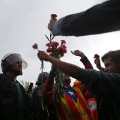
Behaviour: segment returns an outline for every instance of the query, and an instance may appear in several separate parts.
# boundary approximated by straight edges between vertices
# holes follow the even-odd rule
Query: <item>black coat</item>
[[[33,116],[33,120],[57,120],[57,113],[56,113],[53,105],[51,104],[45,104],[44,102],[44,108],[43,108],[41,103],[42,97],[41,99],[40,94],[42,94],[42,86],[37,86],[34,90],[33,94],[32,95],[32,106]],[[38,94],[39,92],[39,96]]]
[[[0,120],[21,120],[20,117],[22,117],[22,120],[31,120],[32,117],[30,116],[32,115],[31,112],[31,107],[30,109],[31,104],[29,96],[27,95],[22,85],[21,86],[19,82],[19,85],[22,92],[23,100],[23,104],[21,105],[19,104],[18,99],[18,91],[16,86],[12,79],[8,76],[4,74],[0,74]]]
[[[87,72],[86,70],[86,73],[84,77],[85,77],[84,79],[80,78],[83,80],[82,82],[85,86],[86,87],[91,91],[92,91],[93,94],[98,96],[100,97],[99,100],[98,112],[99,114],[99,120],[120,120],[120,74],[116,73],[109,73],[101,71],[92,70],[88,70]]]

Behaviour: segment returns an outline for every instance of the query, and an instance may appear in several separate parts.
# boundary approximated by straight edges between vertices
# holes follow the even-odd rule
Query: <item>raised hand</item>
[[[48,24],[48,29],[51,31],[54,24],[57,20],[56,17],[58,16],[55,14],[51,14],[51,18]]]
[[[97,68],[100,70],[105,71],[105,68],[102,67],[101,64],[100,58],[98,54],[95,54],[94,57],[94,63],[95,63]]]
[[[76,56],[78,56],[82,58],[86,57],[84,56],[86,55],[82,52],[78,50],[73,50],[75,51],[71,51],[72,54]]]

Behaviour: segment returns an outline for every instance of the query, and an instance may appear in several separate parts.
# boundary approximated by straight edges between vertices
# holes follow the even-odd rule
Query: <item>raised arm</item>
[[[74,78],[78,79],[79,77],[79,80],[82,75],[83,77],[83,73],[84,74],[86,70],[79,67],[70,63],[64,62],[60,60],[57,58],[50,56],[46,53],[43,51],[39,51],[38,54],[39,59],[42,60],[49,61],[50,62],[62,71],[67,74]]]
[[[54,36],[60,35],[65,36],[82,36],[86,35],[97,34],[109,32],[113,31],[120,30],[120,0],[107,0],[107,1],[100,4],[94,6],[88,9],[87,10],[80,13],[75,14],[71,14],[64,17],[58,20],[50,20],[50,23],[48,25],[49,30],[53,33]]]
[[[87,69],[93,69],[93,66],[92,65],[84,53],[78,50],[73,50],[75,51],[71,51],[72,54],[76,56],[79,56],[80,58],[80,60],[83,64],[86,70]]]
[[[105,67],[104,69],[101,65],[100,56],[97,54],[95,54],[94,57],[94,62],[97,68],[102,71],[105,71]]]
[[[42,91],[43,91],[43,97],[46,102],[53,102],[54,88],[54,83],[55,71],[56,69],[52,64],[51,69],[51,70],[48,77],[46,79],[45,83],[44,83]]]

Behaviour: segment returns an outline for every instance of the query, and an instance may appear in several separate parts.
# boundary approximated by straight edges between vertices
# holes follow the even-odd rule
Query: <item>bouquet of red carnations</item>
[[[46,37],[48,40],[50,42],[45,45],[48,47],[46,51],[48,51],[46,52],[50,54],[49,55],[53,56],[60,59],[60,58],[64,56],[64,55],[67,51],[66,43],[65,40],[61,40],[61,41],[60,45],[59,43],[55,41],[51,41],[53,40],[53,37],[52,39],[50,34],[50,39],[46,36]],[[61,77],[61,73],[59,69],[56,69],[55,73],[56,72],[55,80],[54,89],[55,90],[54,99],[57,103],[58,102],[60,101],[62,96],[64,95],[63,86],[63,81]]]

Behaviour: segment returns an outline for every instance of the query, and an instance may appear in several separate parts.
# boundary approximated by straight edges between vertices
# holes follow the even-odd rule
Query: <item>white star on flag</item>
[[[75,94],[71,91],[67,92],[71,95],[73,95]]]

